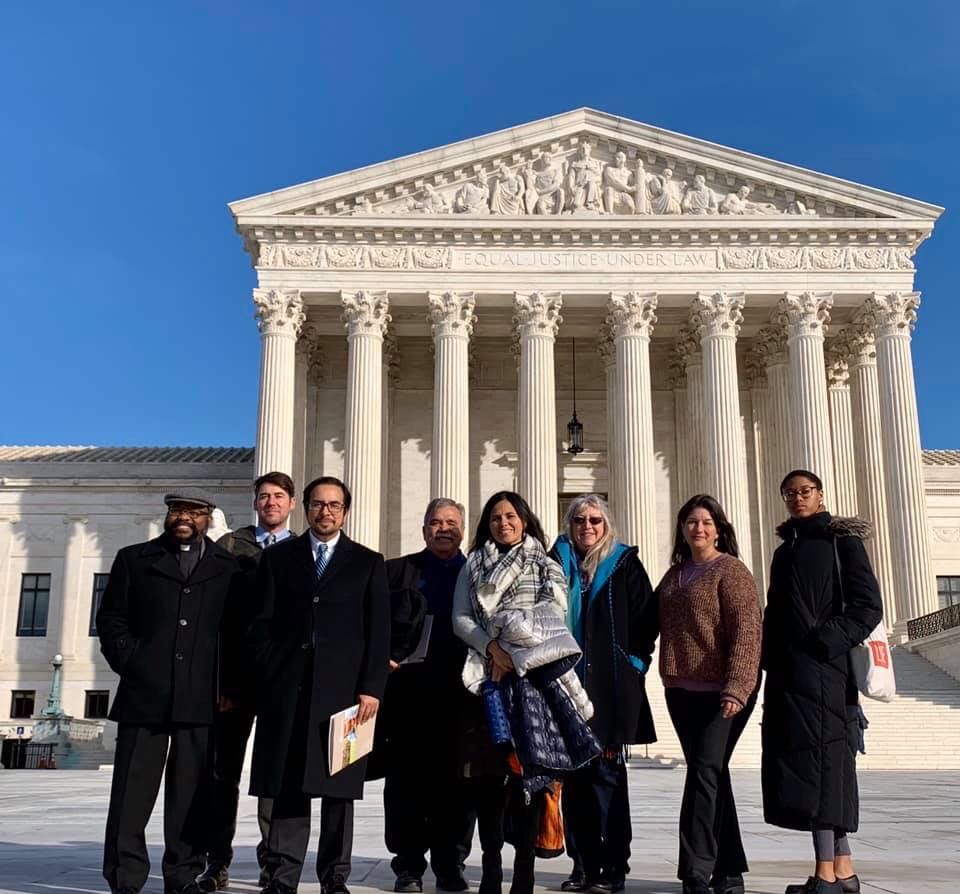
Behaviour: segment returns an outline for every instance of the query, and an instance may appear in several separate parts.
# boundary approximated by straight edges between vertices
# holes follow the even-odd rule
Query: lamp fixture
[[[567,425],[568,441],[567,452],[574,456],[583,452],[583,424],[578,420],[576,410],[576,341],[574,337],[572,340],[572,367],[573,389],[573,414],[571,419]]]

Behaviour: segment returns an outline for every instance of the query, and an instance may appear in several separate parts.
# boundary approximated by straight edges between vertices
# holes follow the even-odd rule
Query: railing
[[[954,604],[938,611],[907,621],[907,633],[909,641],[928,636],[950,629],[960,627],[960,604]]]
[[[9,750],[8,757],[7,769],[56,769],[54,754],[55,745],[52,743],[48,744],[8,741],[7,746]]]

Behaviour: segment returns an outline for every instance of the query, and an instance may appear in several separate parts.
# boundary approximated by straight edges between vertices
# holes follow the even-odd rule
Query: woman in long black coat
[[[777,531],[784,542],[773,555],[763,637],[764,666],[766,670],[762,732],[762,777],[765,820],[772,825],[813,832],[816,855],[815,872],[804,885],[789,885],[789,893],[833,894],[860,890],[846,835],[858,828],[858,795],[855,762],[858,740],[858,692],[849,657],[850,649],[863,641],[882,618],[881,595],[863,544],[871,526],[861,519],[832,517],[823,507],[822,481],[810,471],[792,471],[780,486],[790,517]]]
[[[567,849],[574,862],[572,875],[560,885],[563,891],[617,892],[624,889],[632,836],[625,764],[624,745],[656,742],[655,728],[645,689],[645,679],[659,631],[658,608],[647,573],[639,559],[637,548],[620,543],[607,505],[596,493],[575,497],[567,511],[564,534],[559,537],[550,553],[562,566],[569,590],[567,623],[583,650],[583,658],[577,668],[595,710],[590,724],[605,751],[600,758],[567,777],[562,792]]]

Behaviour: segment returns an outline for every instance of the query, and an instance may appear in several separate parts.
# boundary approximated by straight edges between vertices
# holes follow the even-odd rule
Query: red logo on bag
[[[878,667],[885,668],[889,668],[890,665],[888,643],[878,640],[870,640],[869,644],[874,664]]]

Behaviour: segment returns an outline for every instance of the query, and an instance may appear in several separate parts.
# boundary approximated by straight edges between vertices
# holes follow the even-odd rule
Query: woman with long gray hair
[[[562,798],[568,852],[575,862],[572,875],[560,885],[564,891],[591,891],[601,894],[622,891],[627,871],[632,836],[624,751],[626,745],[656,742],[655,729],[645,690],[644,675],[649,668],[658,632],[658,609],[646,571],[639,559],[637,548],[620,543],[609,507],[601,496],[587,493],[572,500],[565,517],[565,533],[558,538],[550,554],[562,566],[568,587],[568,626],[584,652],[577,669],[596,711],[590,723],[604,750],[601,757],[565,779]]]

